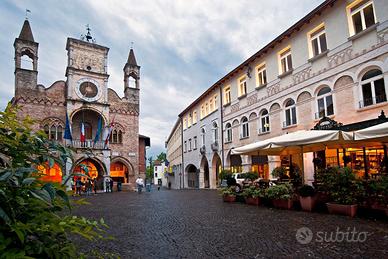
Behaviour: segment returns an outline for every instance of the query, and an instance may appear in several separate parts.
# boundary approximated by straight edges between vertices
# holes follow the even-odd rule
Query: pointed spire
[[[127,62],[127,64],[134,66],[138,66],[136,60],[133,49],[131,47],[129,54]]]
[[[34,39],[30,25],[28,20],[26,19],[24,22],[22,29],[18,38],[20,39],[29,41],[34,42]]]

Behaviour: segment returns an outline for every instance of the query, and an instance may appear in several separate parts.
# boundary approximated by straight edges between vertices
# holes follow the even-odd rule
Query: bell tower
[[[18,37],[14,40],[15,58],[15,96],[18,96],[25,89],[35,89],[37,85],[38,65],[38,43],[34,41],[34,39],[30,25],[30,24],[27,18],[23,24],[21,31]]]
[[[139,92],[140,88],[139,84],[140,78],[140,66],[138,66],[136,60],[133,48],[131,48],[128,57],[127,62],[124,67],[123,69],[124,73],[124,94],[126,99],[130,101],[130,102],[138,105],[139,103]]]

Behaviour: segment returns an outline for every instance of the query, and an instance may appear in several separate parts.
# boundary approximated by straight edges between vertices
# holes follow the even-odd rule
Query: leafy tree
[[[45,134],[41,131],[33,132],[32,127],[33,121],[28,118],[21,120],[17,117],[17,109],[9,104],[4,112],[0,112],[0,241],[0,258],[68,258],[85,257],[71,240],[70,235],[76,235],[91,240],[103,238],[105,224],[103,220],[99,222],[72,215],[70,201],[64,186],[56,183],[44,182],[40,180],[42,173],[37,170],[37,166],[45,164],[51,168],[56,162],[65,173],[65,164],[68,159],[72,159],[70,150],[59,144],[48,140]]]
[[[166,153],[165,152],[161,152],[157,157],[156,159],[160,161],[161,162],[166,161]]]
[[[148,158],[148,162],[149,164],[146,169],[146,178],[149,179],[153,179],[154,171],[154,166],[153,157],[151,156]]]

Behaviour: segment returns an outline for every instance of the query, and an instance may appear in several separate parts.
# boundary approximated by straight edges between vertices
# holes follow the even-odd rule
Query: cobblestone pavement
[[[99,241],[93,248],[102,251],[109,251],[117,254],[124,258],[283,258],[388,258],[388,222],[383,220],[378,221],[325,214],[296,211],[279,210],[261,206],[257,207],[239,203],[224,203],[216,191],[204,190],[170,190],[162,190],[139,194],[126,192],[107,194],[101,194],[87,198],[91,205],[86,205],[76,209],[76,214],[82,215],[98,219],[102,216],[110,227],[108,231],[116,240]],[[297,241],[296,236],[297,230],[303,227],[308,227],[312,232],[312,241],[307,244],[302,244]],[[345,238],[340,232],[351,232],[355,230],[358,234],[353,236],[362,240],[366,238],[366,242],[326,242],[321,240],[326,238],[332,241],[352,238],[352,234]]]

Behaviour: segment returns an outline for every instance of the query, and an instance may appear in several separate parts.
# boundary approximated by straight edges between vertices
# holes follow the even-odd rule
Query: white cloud
[[[204,91],[229,71],[285,30],[319,4],[323,0],[291,0],[287,1],[243,0],[235,1],[209,0],[155,0],[151,1],[135,0],[126,1],[118,0],[95,0],[63,2],[39,0],[35,1],[25,0],[16,1],[6,0],[0,2],[2,13],[0,17],[0,29],[4,40],[0,41],[0,52],[4,59],[0,66],[0,107],[5,107],[6,101],[12,99],[14,80],[13,41],[20,31],[24,16],[25,7],[31,10],[30,20],[35,39],[39,42],[39,82],[47,86],[58,80],[64,80],[67,58],[65,49],[66,37],[78,37],[85,32],[85,24],[90,24],[92,32],[98,43],[109,47],[109,87],[114,89],[119,95],[123,97],[123,74],[122,69],[127,59],[130,42],[134,42],[136,58],[141,67],[141,110],[140,125],[141,133],[150,136],[154,150],[162,150],[164,142],[175,122],[178,114]]]

